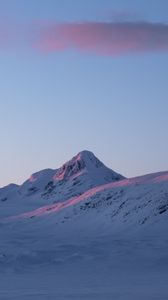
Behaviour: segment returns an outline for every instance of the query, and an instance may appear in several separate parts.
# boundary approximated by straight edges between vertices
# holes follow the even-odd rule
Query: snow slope
[[[21,186],[11,185],[0,190],[0,299],[35,300],[54,299],[99,299],[104,300],[117,299],[121,300],[146,299],[156,299],[161,300],[168,299],[168,288],[167,284],[168,272],[168,240],[167,236],[168,220],[168,172],[163,172],[127,179],[107,168],[90,152],[85,151],[80,153],[58,170],[45,170],[35,174]],[[80,184],[74,184],[77,180]],[[52,185],[48,183],[52,181]]]

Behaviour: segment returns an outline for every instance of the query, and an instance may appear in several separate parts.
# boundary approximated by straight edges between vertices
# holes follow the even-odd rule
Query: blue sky
[[[168,57],[168,51],[151,51],[123,53],[119,55],[110,55],[94,52],[84,52],[68,48],[63,51],[41,52],[26,45],[12,46],[8,47],[0,47],[0,80],[1,84],[0,93],[1,104],[0,115],[0,129],[1,141],[0,154],[1,158],[0,163],[1,172],[0,177],[0,186],[13,182],[21,183],[33,172],[47,167],[56,168],[81,150],[86,149],[93,151],[105,164],[128,177],[168,169],[167,157],[168,147],[167,131],[168,125],[167,113],[168,109],[167,69]],[[98,1],[71,1],[67,0],[55,1],[42,1],[0,0],[0,16],[3,23],[26,25],[38,22],[60,22],[67,23],[92,22],[117,21],[122,17],[130,18],[135,22],[143,20],[150,22],[168,24],[168,19],[167,15],[168,7],[167,1],[110,1],[106,0]]]

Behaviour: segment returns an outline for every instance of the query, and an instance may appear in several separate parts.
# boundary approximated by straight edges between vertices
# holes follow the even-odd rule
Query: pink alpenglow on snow
[[[158,173],[155,173],[128,179],[122,179],[118,181],[109,183],[94,187],[94,188],[90,189],[78,196],[73,197],[65,201],[47,205],[45,205],[37,209],[14,216],[5,219],[7,220],[11,220],[23,218],[38,217],[49,214],[58,212],[62,210],[77,204],[81,202],[84,202],[90,198],[97,195],[99,193],[107,192],[116,188],[122,188],[132,186],[133,189],[137,186],[135,185],[141,185],[142,187],[146,185],[150,185],[157,183],[163,183],[168,181],[168,172],[162,172]]]

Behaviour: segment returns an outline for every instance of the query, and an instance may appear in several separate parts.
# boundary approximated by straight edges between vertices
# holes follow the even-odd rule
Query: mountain
[[[82,220],[88,224],[88,215],[86,218],[86,211],[91,217],[91,222],[96,220],[95,214],[99,217],[95,225],[99,227],[102,221],[107,226],[107,230],[113,231],[114,227],[122,229],[127,227],[127,224],[132,225],[131,230],[138,229],[140,224],[152,224],[158,221],[163,221],[164,217],[168,212],[168,172],[161,172],[128,179],[108,168],[91,152],[86,150],[79,153],[61,167],[57,169],[46,169],[35,173],[26,181],[20,186],[12,184],[0,189],[0,216],[2,221],[12,218],[19,219],[50,215],[50,219],[57,220],[57,223],[61,222],[66,223],[66,219],[72,219],[79,214],[80,217],[78,227],[80,228]],[[110,227],[113,222],[113,229]]]
[[[102,162],[96,158],[92,152],[86,150],[79,153],[61,167],[57,169],[46,169],[38,172],[31,175],[29,179],[24,182],[21,186],[14,185],[10,185],[4,188],[0,189],[0,203],[5,201],[14,203],[14,199],[16,199],[16,202],[21,201],[21,204],[14,208],[19,210],[25,201],[26,198],[29,203],[29,207],[39,206],[39,203],[44,204],[49,203],[53,203],[66,200],[72,197],[81,195],[84,192],[89,189],[106,183],[118,181],[125,178],[122,175],[118,174],[105,166]],[[7,210],[7,215],[9,212]]]
[[[20,186],[12,185],[0,189],[0,281],[3,287],[1,294],[2,299],[32,300],[59,299],[84,299],[88,300],[97,299],[102,300],[117,299],[121,300],[134,299],[167,299],[168,256],[167,252],[168,244],[167,236],[168,220],[168,172],[161,172],[128,179],[109,169],[89,151],[82,151],[61,167],[55,170],[48,169],[35,173],[24,183]]]
[[[20,187],[19,192],[23,195],[31,195],[36,193],[40,194],[43,198],[55,198],[56,201],[60,200],[64,200],[71,196],[74,196],[80,194],[90,188],[99,185],[113,181],[117,181],[123,179],[124,177],[116,173],[108,168],[101,162],[96,158],[92,152],[86,151],[82,151],[61,167],[55,170],[47,169],[34,174]]]

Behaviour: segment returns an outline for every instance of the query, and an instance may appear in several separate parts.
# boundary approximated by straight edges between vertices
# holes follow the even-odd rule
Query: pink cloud
[[[35,43],[35,47],[40,50],[46,52],[57,52],[71,49],[101,55],[112,55],[110,56],[132,53],[168,51],[168,25],[163,23],[133,22],[87,22],[83,23],[66,23],[50,25],[45,25],[40,28],[37,41]]]
[[[101,55],[107,55],[112,56],[132,53],[155,52],[168,52],[168,24],[160,23],[139,22],[135,21],[133,22],[124,21],[120,22],[99,22],[67,23],[61,23],[49,24],[45,22],[35,22],[32,24],[18,24],[10,22],[9,24],[4,24],[0,23],[0,48],[6,47],[11,51],[20,47],[24,49],[31,48],[45,53],[60,52],[67,50],[73,50],[87,53],[91,53]]]

